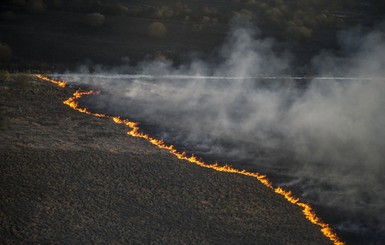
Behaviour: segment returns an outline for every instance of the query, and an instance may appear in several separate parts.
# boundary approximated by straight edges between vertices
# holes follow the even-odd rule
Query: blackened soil
[[[127,136],[125,126],[115,124],[110,120],[79,113],[62,104],[63,100],[71,95],[73,89],[63,89],[30,76],[16,75],[2,75],[0,86],[1,125],[0,150],[1,175],[0,184],[0,239],[3,244],[24,242],[41,243],[103,243],[228,244],[330,244],[317,227],[306,220],[300,208],[289,203],[253,178],[205,169],[177,159],[165,151],[156,148],[145,141]]]

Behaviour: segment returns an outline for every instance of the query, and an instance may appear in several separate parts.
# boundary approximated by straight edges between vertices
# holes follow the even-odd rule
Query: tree
[[[0,62],[6,62],[10,60],[11,60],[12,56],[12,50],[8,45],[4,43],[0,43]]]
[[[151,37],[158,38],[162,38],[166,37],[167,31],[167,29],[163,23],[159,22],[154,22],[150,24],[147,29],[147,35]]]

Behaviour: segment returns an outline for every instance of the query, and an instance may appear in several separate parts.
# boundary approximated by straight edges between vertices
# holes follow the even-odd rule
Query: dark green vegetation
[[[330,244],[317,227],[305,219],[300,208],[287,202],[283,197],[274,193],[253,178],[205,169],[180,160],[140,139],[129,137],[124,126],[115,124],[110,120],[99,118],[79,113],[62,104],[63,100],[70,96],[74,89],[63,89],[29,76],[2,74],[0,80],[1,127],[0,148],[1,177],[0,182],[0,239],[2,244],[19,243],[66,243],[70,244],[89,243],[110,243],[217,244]]]
[[[0,5],[0,40],[2,47],[7,46],[11,52],[0,48],[1,68],[11,70],[26,70],[36,68],[44,70],[63,67],[70,68],[89,60],[98,63],[113,65],[130,59],[131,65],[146,58],[162,57],[178,63],[189,59],[191,54],[212,54],[223,41],[228,32],[231,20],[249,21],[254,29],[259,29],[262,37],[273,37],[279,41],[278,50],[290,49],[304,63],[322,48],[337,48],[335,35],[337,31],[359,24],[370,26],[381,20],[385,7],[383,1],[377,0],[368,1],[356,0],[351,1],[341,0],[306,1],[302,0],[285,1],[281,0],[214,0],[176,1],[164,0],[160,1],[150,0],[139,1],[63,0],[4,0]],[[165,29],[161,34],[149,34],[149,27],[154,22],[163,24]]]

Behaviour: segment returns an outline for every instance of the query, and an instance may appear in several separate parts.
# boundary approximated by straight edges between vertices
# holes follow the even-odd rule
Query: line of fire
[[[200,166],[204,168],[212,169],[216,171],[225,172],[243,175],[255,178],[265,186],[283,197],[289,202],[302,208],[302,211],[307,220],[320,227],[320,230],[324,236],[331,240],[336,245],[341,245],[345,244],[337,235],[328,224],[324,222],[317,215],[309,204],[303,202],[292,194],[292,192],[275,185],[269,180],[267,176],[256,172],[251,172],[244,170],[235,169],[227,165],[209,164],[204,162],[194,155],[189,155],[184,152],[180,152],[172,145],[167,144],[163,141],[152,137],[140,130],[138,123],[130,121],[126,119],[122,119],[118,116],[111,116],[104,114],[94,113],[89,110],[78,105],[78,100],[83,96],[97,94],[101,91],[88,90],[90,91],[83,91],[79,89],[69,98],[62,103],[77,111],[97,117],[112,119],[116,124],[124,124],[130,129],[127,134],[134,137],[141,138],[149,142],[159,148],[167,151],[178,158]],[[67,82],[63,81],[55,80],[43,75],[36,75],[37,78],[53,83],[63,88],[67,86]]]

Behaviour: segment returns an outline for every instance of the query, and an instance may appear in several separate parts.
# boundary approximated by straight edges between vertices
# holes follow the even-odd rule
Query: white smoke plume
[[[99,76],[76,77],[72,75],[62,76],[65,80],[82,80],[109,92],[107,96],[100,96],[91,104],[100,110],[131,117],[157,128],[157,136],[171,143],[177,143],[198,154],[219,156],[225,159],[250,160],[255,169],[283,172],[290,176],[289,180],[280,184],[299,186],[304,197],[318,204],[375,217],[377,224],[375,228],[385,230],[385,91],[385,42],[384,29],[380,26],[376,31],[366,32],[358,29],[340,33],[340,40],[346,55],[340,57],[324,51],[313,59],[312,65],[317,77],[306,82],[284,76],[292,71],[290,55],[278,55],[273,51],[274,41],[270,39],[258,39],[257,34],[247,28],[234,28],[220,51],[221,63],[213,65],[197,60],[176,68],[164,61],[144,62],[134,69],[143,76],[120,76],[123,67],[107,72],[99,70]],[[281,79],[272,79],[268,76],[277,76]]]

